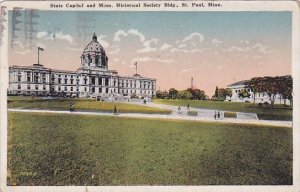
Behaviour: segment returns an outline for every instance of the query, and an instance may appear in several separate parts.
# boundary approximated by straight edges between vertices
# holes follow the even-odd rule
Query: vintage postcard
[[[1,1],[0,37],[1,97],[0,107],[1,111],[1,145],[0,192],[37,191],[258,191],[299,191],[299,116],[300,81],[299,34],[299,5],[295,1],[117,1]]]

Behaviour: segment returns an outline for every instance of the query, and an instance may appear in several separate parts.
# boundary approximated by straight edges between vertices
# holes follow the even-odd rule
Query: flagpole
[[[39,46],[38,48],[38,65],[39,63]]]
[[[136,64],[136,75],[137,73],[137,62]]]

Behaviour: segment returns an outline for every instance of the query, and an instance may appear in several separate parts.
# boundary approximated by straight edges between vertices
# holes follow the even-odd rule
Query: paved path
[[[224,119],[224,112],[228,112],[226,111],[217,110],[211,109],[206,109],[190,107],[189,110],[192,111],[197,111],[198,113],[197,117],[198,116],[201,117],[214,118],[215,112],[218,111],[219,111],[221,120],[223,117]],[[178,108],[179,106],[170,105],[157,103],[152,102],[148,102],[146,105],[141,102],[131,102],[129,103],[136,104],[146,106],[163,109],[172,110],[172,114],[174,114],[178,113]],[[240,112],[236,112],[237,114],[237,119],[247,119],[258,120],[258,118],[256,114],[254,113],[248,113]],[[180,106],[181,108],[181,114],[183,115],[187,115],[187,111],[188,111],[186,106]]]
[[[87,112],[77,111],[75,112],[65,111],[45,110],[17,109],[8,109],[8,111],[16,112],[35,113],[48,113],[63,114],[84,115],[90,115],[109,116],[128,117],[141,118],[162,119],[186,120],[196,121],[215,122],[231,123],[240,124],[246,124],[265,125],[287,127],[291,128],[292,126],[292,121],[280,121],[260,120],[246,119],[224,118],[220,118],[219,120],[215,120],[215,119],[210,117],[192,116],[185,115],[176,113],[172,113],[171,115],[149,114],[133,113],[124,113],[116,115],[112,113],[96,112]]]

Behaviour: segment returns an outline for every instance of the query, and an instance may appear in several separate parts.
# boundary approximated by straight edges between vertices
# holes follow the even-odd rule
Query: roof
[[[243,81],[239,81],[232,84],[228,85],[228,87],[233,86],[245,85],[248,81],[249,83],[249,80],[241,80]]]

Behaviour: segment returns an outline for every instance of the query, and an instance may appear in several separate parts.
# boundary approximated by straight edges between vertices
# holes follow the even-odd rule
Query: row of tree
[[[273,108],[276,97],[276,95],[281,95],[281,96],[284,100],[286,103],[286,99],[290,100],[292,106],[293,94],[293,81],[291,75],[286,75],[288,76],[284,76],[268,77],[270,76],[262,77],[257,77],[253,78],[248,82],[246,84],[245,88],[250,88],[253,93],[253,98],[254,102],[253,105],[255,105],[255,99],[256,93],[265,93],[267,94],[269,98],[271,103],[270,107]]]
[[[230,97],[232,96],[232,92],[231,89],[227,88],[218,88],[218,85],[215,90],[215,92],[211,99],[213,100],[224,101],[228,95]]]
[[[156,98],[167,99],[180,99],[197,100],[204,100],[208,99],[208,97],[203,90],[197,89],[192,89],[190,88],[186,90],[177,90],[174,88],[172,88],[168,91],[162,91],[158,90],[156,93]]]

